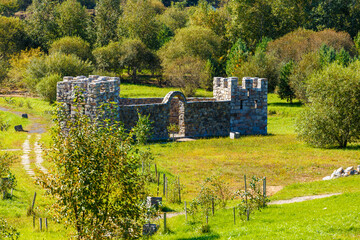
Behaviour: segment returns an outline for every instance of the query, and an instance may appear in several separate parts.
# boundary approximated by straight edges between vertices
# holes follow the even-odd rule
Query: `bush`
[[[280,61],[285,63],[291,60],[298,62],[302,59],[302,56],[310,52],[318,51],[323,44],[334,48],[337,52],[342,48],[349,52],[353,55],[355,51],[353,42],[349,34],[345,32],[337,32],[333,30],[327,29],[320,32],[316,32],[309,30],[302,29],[298,29],[281,37],[269,43],[268,46],[267,52],[272,54],[274,56]]]
[[[323,70],[313,75],[308,82],[307,94],[310,102],[297,121],[297,128],[298,136],[309,144],[319,147],[328,147],[337,146],[342,148],[346,147],[348,143],[356,141],[360,139],[360,81],[359,83],[360,74],[358,70],[360,66],[360,62],[356,61],[347,67],[337,64],[336,62],[331,64]]]
[[[121,52],[121,47],[119,42],[111,42],[106,46],[97,48],[93,50],[93,55],[95,59],[97,69],[101,70],[102,71],[113,71],[115,72],[120,70],[121,68],[120,60]]]
[[[181,91],[187,96],[194,96],[197,89],[200,85],[202,79],[209,79],[210,75],[206,67],[206,61],[202,60],[198,58],[187,56],[188,57],[177,58],[167,64],[164,70],[164,75],[169,81],[173,86],[180,87]]]
[[[16,185],[16,180],[15,176],[11,173],[10,168],[10,167],[13,162],[15,158],[15,157],[6,153],[1,155],[0,156],[0,178],[2,178],[0,184],[0,192],[6,192],[10,189],[15,187]]]
[[[308,102],[308,99],[306,94],[307,82],[307,81],[311,75],[318,71],[322,68],[320,61],[320,55],[316,52],[310,52],[310,53],[303,55],[301,59],[298,63],[294,63],[294,68],[291,75],[289,77],[290,85],[291,87],[294,91],[296,98],[303,102],[304,103]]]
[[[15,240],[19,239],[20,233],[13,227],[9,225],[5,219],[0,218],[0,239],[4,239]]]
[[[77,56],[81,59],[85,61],[86,60],[91,60],[92,56],[90,48],[90,44],[86,41],[79,37],[75,36],[73,37],[67,36],[54,41],[51,45],[49,51],[50,55],[57,52],[65,54],[73,54]]]
[[[25,74],[29,89],[33,91],[36,90],[36,85],[40,82],[42,78],[53,74],[57,74],[62,77],[67,76],[71,76],[86,75],[90,74],[93,70],[92,64],[88,61],[83,61],[78,57],[72,54],[69,55],[57,52],[50,55],[33,58],[30,62],[26,70]]]
[[[56,100],[57,82],[62,81],[62,77],[58,74],[52,74],[40,79],[40,81],[36,86],[36,90],[40,96],[44,98],[45,100],[50,102],[51,103],[55,102]]]

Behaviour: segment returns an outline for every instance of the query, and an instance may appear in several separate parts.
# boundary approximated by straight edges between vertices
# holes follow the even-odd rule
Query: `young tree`
[[[66,0],[60,4],[57,8],[58,15],[56,19],[57,24],[59,27],[61,37],[62,36],[78,36],[85,40],[88,39],[87,31],[88,23],[90,20],[85,8],[79,2],[75,0]]]
[[[308,96],[310,103],[303,112],[297,122],[297,130],[299,137],[314,146],[323,147],[337,146],[341,148],[346,148],[347,144],[360,139],[360,81],[359,83],[360,74],[358,70],[360,66],[360,61],[352,62],[347,68],[335,62],[331,64],[323,70],[313,75],[308,82]]]
[[[278,86],[278,90],[277,92],[279,96],[281,99],[285,99],[289,102],[292,103],[293,98],[295,98],[296,97],[294,91],[291,87],[290,80],[290,78],[289,78],[292,73],[294,67],[292,66],[294,65],[293,61],[290,61],[287,63],[281,68],[280,73],[280,77]]]
[[[48,174],[41,176],[40,182],[56,200],[54,207],[58,217],[75,228],[78,239],[100,239],[111,238],[134,239],[140,237],[144,218],[145,180],[140,169],[142,158],[152,156],[148,154],[144,154],[134,140],[134,136],[140,133],[133,129],[128,134],[120,123],[100,116],[95,122],[83,114],[79,103],[77,113],[71,117],[65,113],[63,108],[58,109],[58,113],[52,133],[53,146],[47,154],[49,161],[53,163],[54,169]],[[111,109],[111,105],[103,105],[107,110]],[[143,129],[143,126],[137,126],[137,129]],[[82,95],[79,93],[79,101]]]

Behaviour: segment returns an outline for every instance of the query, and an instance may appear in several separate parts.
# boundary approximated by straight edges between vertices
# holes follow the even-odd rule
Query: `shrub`
[[[8,224],[6,220],[2,218],[0,218],[0,239],[6,239],[15,240],[19,239],[20,235],[20,233],[13,227],[9,225]]]
[[[36,85],[40,82],[42,78],[53,74],[57,74],[62,77],[67,76],[71,76],[86,75],[90,74],[93,70],[92,64],[88,61],[83,61],[78,57],[72,54],[69,55],[57,52],[50,55],[37,57],[31,60],[25,72],[26,80],[31,91],[32,90],[36,90]]]
[[[40,81],[36,86],[36,90],[40,96],[44,98],[45,100],[50,102],[51,103],[55,102],[56,100],[56,94],[57,86],[57,82],[62,81],[62,79],[60,75],[58,74],[53,74],[49,75],[40,79]]]
[[[10,189],[15,187],[16,185],[16,180],[15,176],[11,173],[10,168],[10,167],[13,162],[15,158],[15,157],[6,153],[1,155],[0,156],[0,178],[2,178],[1,181],[0,188],[0,192],[6,192]]]
[[[343,148],[349,143],[360,139],[360,84],[359,80],[360,76],[358,70],[360,66],[360,62],[356,61],[347,67],[337,64],[336,62],[331,64],[321,71],[313,75],[308,82],[307,94],[310,102],[297,121],[297,128],[298,136],[309,144],[319,147],[326,147],[337,146]]]
[[[101,70],[102,71],[113,71],[115,72],[121,69],[120,58],[121,50],[120,43],[118,42],[111,42],[106,46],[97,48],[93,50],[93,55],[95,59],[97,69]]]
[[[320,32],[316,32],[309,30],[302,29],[298,29],[281,37],[269,43],[268,46],[267,52],[270,53],[278,59],[278,61],[287,62],[291,60],[298,62],[301,60],[302,56],[310,52],[318,51],[323,44],[334,48],[337,52],[342,48],[354,55],[354,44],[349,34],[345,32],[337,32],[333,30],[327,29]]]
[[[91,60],[92,56],[89,43],[81,38],[76,36],[70,37],[71,36],[67,36],[54,41],[51,45],[49,51],[50,54],[57,52],[65,54],[73,54],[77,56],[81,59],[85,61],[86,60]]]
[[[180,87],[180,88],[186,96],[194,96],[197,88],[200,86],[201,79],[208,79],[210,74],[206,70],[206,62],[198,58],[187,56],[188,57],[177,58],[167,64],[164,70],[164,76],[168,79],[170,83],[174,86]]]

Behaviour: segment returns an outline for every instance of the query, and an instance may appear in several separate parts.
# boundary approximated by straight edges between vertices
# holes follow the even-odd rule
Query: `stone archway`
[[[179,127],[179,132],[174,135],[177,137],[184,137],[185,135],[185,120],[184,116],[185,112],[185,108],[186,102],[187,104],[186,98],[182,92],[178,91],[170,91],[164,98],[162,102],[162,104],[168,104],[170,109],[169,116],[169,124],[178,125]]]

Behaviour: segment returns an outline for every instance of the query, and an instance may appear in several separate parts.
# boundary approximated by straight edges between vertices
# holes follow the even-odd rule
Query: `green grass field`
[[[280,186],[285,187],[270,198],[272,200],[287,199],[298,196],[340,192],[345,194],[324,199],[278,206],[273,205],[251,216],[251,221],[234,224],[231,209],[217,210],[216,215],[208,220],[212,231],[207,234],[200,233],[199,229],[205,220],[199,214],[197,223],[185,223],[184,216],[178,216],[167,220],[171,233],[163,234],[161,229],[152,239],[300,239],[355,239],[360,237],[360,225],[357,220],[360,203],[359,176],[326,181],[318,181],[338,167],[356,166],[360,164],[359,144],[353,144],[347,149],[321,149],[308,146],[296,138],[294,125],[296,116],[303,108],[300,103],[288,104],[273,94],[269,94],[268,136],[249,136],[234,140],[227,138],[200,139],[193,142],[182,142],[154,143],[147,145],[154,154],[155,160],[160,170],[170,176],[179,176],[183,187],[183,200],[190,201],[199,192],[199,185],[205,178],[218,173],[223,174],[233,190],[243,188],[243,175],[252,176],[267,177],[268,186]],[[10,224],[16,227],[21,234],[20,239],[68,239],[72,230],[66,229],[64,225],[55,223],[51,218],[48,232],[39,232],[38,221],[34,230],[32,226],[32,218],[26,215],[35,191],[38,195],[36,202],[36,212],[38,217],[50,217],[51,199],[25,172],[20,162],[21,151],[11,152],[19,158],[12,168],[19,182],[12,200],[0,200],[0,216],[6,218]],[[38,124],[50,125],[52,107],[47,103],[39,99],[14,97],[13,99],[0,97],[0,106],[8,108],[20,113],[25,112],[32,116],[28,119],[23,119],[16,114],[0,112],[1,116],[9,121],[12,127],[18,124],[28,127]],[[121,84],[121,97],[163,97],[170,91],[179,89],[167,88],[159,88],[141,85]],[[20,148],[28,133],[16,133],[11,129],[6,132],[0,132],[0,149]],[[50,138],[49,133],[44,133],[41,140],[49,147]],[[180,211],[184,205],[167,204],[165,198],[165,205]],[[211,97],[211,92],[199,91],[196,96]],[[30,143],[34,142],[35,137],[32,133]],[[151,185],[152,193],[155,188]],[[230,205],[237,204],[232,201]],[[157,222],[162,226],[162,221]]]

